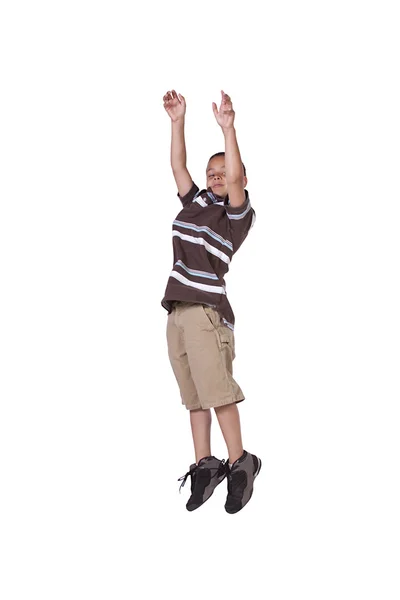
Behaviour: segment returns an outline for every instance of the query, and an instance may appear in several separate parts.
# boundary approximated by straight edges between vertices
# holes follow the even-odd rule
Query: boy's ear
[[[246,176],[244,176],[244,189],[247,185],[248,181]]]

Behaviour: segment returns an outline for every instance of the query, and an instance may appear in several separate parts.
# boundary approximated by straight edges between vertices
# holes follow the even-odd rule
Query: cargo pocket
[[[226,326],[222,324],[221,316],[219,314],[214,308],[206,305],[202,305],[203,312],[207,320],[208,330],[213,329],[217,334],[218,342],[220,350],[222,351],[228,364],[232,362],[235,357],[235,347],[234,332]]]
[[[222,325],[223,326],[218,327],[218,335],[220,344],[220,348],[224,356],[227,366],[231,366],[231,364],[235,357],[235,347],[234,334],[232,330],[227,327]]]

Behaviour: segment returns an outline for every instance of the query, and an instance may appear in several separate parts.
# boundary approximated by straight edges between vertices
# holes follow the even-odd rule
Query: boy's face
[[[223,197],[227,196],[227,189],[225,169],[225,156],[217,156],[210,160],[207,166],[206,174],[207,180],[207,187],[211,188],[214,194]]]
[[[225,199],[228,193],[227,188],[225,168],[225,156],[217,156],[210,160],[207,166],[206,174],[207,182],[207,187],[210,187],[212,189],[213,193]],[[244,177],[244,188],[247,183],[247,179],[248,178]]]

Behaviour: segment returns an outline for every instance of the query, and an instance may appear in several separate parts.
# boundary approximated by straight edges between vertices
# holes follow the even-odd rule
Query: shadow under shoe
[[[248,503],[252,496],[254,481],[261,469],[262,463],[258,457],[245,451],[242,456],[234,462],[231,469],[228,468],[228,493],[225,506],[225,510],[231,514],[237,513]]]
[[[201,458],[198,464],[192,464],[189,471],[177,481],[182,481],[179,492],[184,485],[189,475],[191,478],[191,495],[186,505],[187,511],[192,511],[198,508],[210,498],[218,484],[221,483],[226,476],[226,464],[225,460],[220,460],[213,456]]]

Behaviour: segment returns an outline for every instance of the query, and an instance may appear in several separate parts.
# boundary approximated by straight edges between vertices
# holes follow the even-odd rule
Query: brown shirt
[[[232,257],[242,244],[255,220],[255,211],[251,206],[247,190],[245,190],[245,202],[239,207],[230,207],[228,196],[224,199],[214,194],[210,188],[201,191],[194,183],[191,189],[184,197],[179,197],[184,207],[174,220],[172,231],[174,260],[173,269],[168,280],[162,305],[170,313],[174,301],[181,301],[207,304],[216,308],[223,320],[224,324],[233,330],[235,319],[231,306],[227,298],[224,278],[229,269]]]

